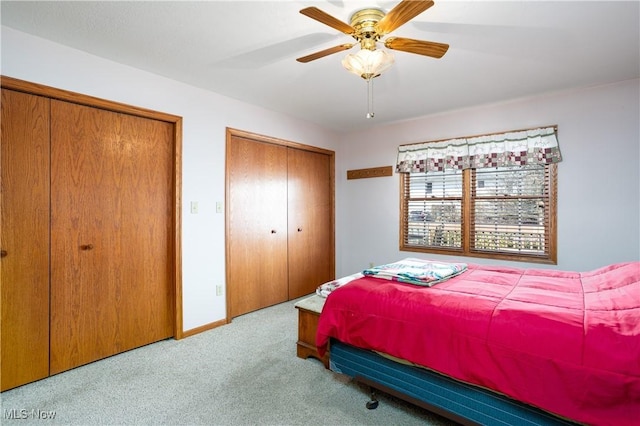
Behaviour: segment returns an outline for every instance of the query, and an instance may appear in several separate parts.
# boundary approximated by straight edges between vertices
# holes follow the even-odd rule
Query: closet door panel
[[[172,212],[173,165],[172,126],[168,123],[60,101],[52,101],[51,155],[52,159],[51,203],[51,375],[55,373],[172,336],[173,329]]]
[[[333,240],[331,170],[330,157],[326,154],[298,149],[289,149],[288,154],[288,238],[289,290],[289,299],[297,298],[314,292],[317,286],[334,278]]]
[[[49,182],[50,178],[49,157],[49,100],[38,96],[2,89],[1,110],[1,150],[0,241],[2,256],[0,263],[1,295],[1,389],[5,390],[46,377],[49,373]]]
[[[227,287],[229,307],[228,312],[230,318],[287,300],[287,147],[259,142],[233,135],[227,147],[228,188],[227,241]]]

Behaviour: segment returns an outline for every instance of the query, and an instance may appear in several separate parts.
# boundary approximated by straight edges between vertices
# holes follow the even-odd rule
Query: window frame
[[[461,223],[462,243],[460,248],[435,247],[408,245],[409,209],[409,199],[405,191],[409,186],[410,173],[400,173],[400,224],[399,247],[400,251],[404,251],[446,255],[495,259],[513,261],[549,264],[557,264],[557,163],[552,163],[544,166],[548,177],[545,181],[547,194],[546,198],[548,218],[545,214],[545,229],[547,236],[544,254],[509,253],[502,251],[476,250],[472,247],[473,227],[472,219],[473,215],[472,209],[474,205],[473,200],[472,174],[474,169],[464,169],[462,175],[462,190]]]

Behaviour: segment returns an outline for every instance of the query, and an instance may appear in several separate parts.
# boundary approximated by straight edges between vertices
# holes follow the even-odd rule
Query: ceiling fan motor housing
[[[377,31],[376,26],[379,21],[385,16],[385,12],[379,9],[370,8],[357,11],[351,16],[350,23],[355,30],[353,37],[361,43],[361,48],[371,50],[375,50],[376,46],[376,42],[380,39],[381,35]]]

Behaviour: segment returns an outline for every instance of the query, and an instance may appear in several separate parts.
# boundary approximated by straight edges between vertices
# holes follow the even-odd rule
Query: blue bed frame
[[[335,372],[347,375],[364,384],[412,403],[462,424],[499,425],[509,426],[516,425],[574,425],[576,424],[530,406],[485,389],[455,380],[429,370],[395,362],[374,352],[362,350],[333,339],[330,344],[330,369]]]

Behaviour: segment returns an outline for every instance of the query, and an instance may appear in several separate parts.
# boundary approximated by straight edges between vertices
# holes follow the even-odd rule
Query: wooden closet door
[[[230,318],[287,300],[287,148],[267,143],[263,143],[233,135],[228,141],[227,150],[227,204],[227,288],[228,314]]]
[[[334,263],[332,209],[331,165],[329,155],[298,149],[289,148],[288,153],[288,230],[289,299],[297,298],[314,292],[318,285],[334,279],[335,270]]]
[[[51,375],[56,373],[127,350],[170,337],[173,333],[172,206],[172,174],[173,150],[172,124],[60,101],[51,101],[51,149],[52,163],[51,196]]]
[[[2,89],[1,110],[1,147],[0,244],[2,255],[0,266],[1,292],[1,391],[49,376],[49,182],[50,178],[49,159],[49,100],[38,96]]]

